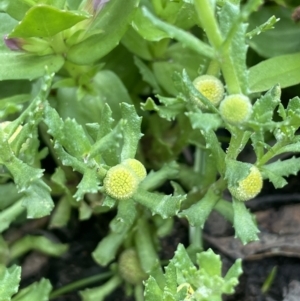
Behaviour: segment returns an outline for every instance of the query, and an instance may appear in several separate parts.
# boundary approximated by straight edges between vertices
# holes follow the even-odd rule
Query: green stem
[[[2,232],[8,228],[11,222],[15,220],[17,216],[19,216],[25,209],[26,208],[22,206],[22,200],[20,200],[18,201],[9,207],[0,212],[0,232]]]
[[[210,0],[195,0],[195,6],[197,14],[202,26],[206,33],[209,41],[214,48],[219,52],[219,60],[221,67],[222,72],[226,82],[227,88],[229,94],[237,94],[241,93],[240,84],[234,66],[233,62],[230,55],[230,47],[222,47],[223,41],[224,41],[215,16],[215,13]]]
[[[135,301],[144,301],[144,292],[143,285],[141,284],[137,284],[139,285],[135,285],[134,289],[134,293]]]
[[[189,239],[190,245],[192,245],[198,250],[203,250],[202,232],[203,232],[200,226],[194,227],[190,225],[189,226]]]
[[[275,156],[280,149],[281,148],[286,144],[282,142],[277,142],[270,150],[257,161],[257,166],[261,166],[265,164]]]
[[[218,76],[220,72],[220,65],[218,61],[216,60],[211,60],[208,67],[206,74],[216,76],[214,77],[218,77]]]
[[[104,280],[112,276],[113,274],[113,272],[107,272],[85,278],[74,282],[60,288],[54,291],[50,294],[50,300],[62,295],[79,289],[85,287],[89,286],[93,284]]]
[[[252,132],[242,130],[237,128],[233,128],[231,131],[231,138],[230,143],[228,148],[226,157],[230,159],[236,159],[239,154],[244,148],[250,137],[251,133]]]

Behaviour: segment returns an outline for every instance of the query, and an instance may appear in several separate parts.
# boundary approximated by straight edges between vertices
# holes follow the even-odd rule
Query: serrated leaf
[[[199,265],[200,268],[205,270],[209,276],[213,277],[214,276],[221,276],[222,260],[221,262],[220,255],[215,254],[211,249],[206,250],[208,251],[202,252],[197,254],[197,261]]]
[[[251,119],[252,119],[262,124],[269,122],[272,120],[275,108],[279,105],[280,101],[280,96],[281,92],[280,87],[279,85],[276,85],[273,87],[256,101],[254,104],[252,110],[253,108]]]
[[[61,139],[58,139],[61,143],[71,155],[78,158],[82,158],[87,155],[91,147],[90,142],[84,131],[82,126],[77,123],[74,119],[66,119],[64,122],[63,131],[63,135]]]
[[[9,35],[9,38],[16,37],[26,38],[31,37],[50,37],[62,31],[71,27],[79,22],[89,18],[88,14],[81,12],[75,12],[60,10],[52,6],[41,4],[32,7],[27,11],[24,17],[21,22],[17,25]]]
[[[85,171],[87,167],[83,162],[72,156],[67,153],[60,144],[56,141],[54,145],[54,148],[56,152],[58,157],[61,161],[63,165],[68,166],[70,166],[75,170],[83,174],[84,174]]]
[[[195,111],[197,112],[190,112],[186,113],[186,114],[190,120],[193,129],[198,129],[202,130],[206,132],[212,130],[216,131],[222,124],[223,123],[221,118],[219,115],[210,113],[203,113],[199,110]]]
[[[142,13],[144,17],[149,20],[154,24],[156,28],[166,33],[167,33],[168,37],[176,39],[180,42],[186,47],[193,50],[199,54],[209,58],[214,58],[214,52],[212,48],[191,34],[183,30],[172,25],[162,21],[152,14],[146,7],[142,7]]]
[[[160,288],[155,279],[154,279],[151,275],[145,283],[145,300],[148,301],[163,301],[163,292]]]
[[[183,112],[184,112],[185,106],[180,100],[174,99],[173,103],[163,106],[157,106],[153,100],[153,99],[149,97],[146,102],[141,104],[141,108],[146,111],[156,111],[160,117],[165,119],[169,121],[173,120],[177,117],[176,116]],[[159,96],[158,97],[161,101],[163,97]]]
[[[233,199],[234,221],[235,235],[241,240],[244,245],[252,241],[259,240],[257,233],[259,233],[260,232],[257,226],[254,221],[254,218],[248,210],[243,202]]]
[[[183,217],[187,218],[191,226],[198,226],[202,228],[208,217],[218,200],[219,200],[220,196],[216,195],[210,188],[205,195],[198,202],[194,204],[189,208],[182,211],[178,214],[179,217]]]
[[[276,18],[273,14],[267,21],[262,24],[258,26],[254,29],[247,33],[246,36],[247,37],[250,39],[251,39],[256,36],[259,35],[264,32],[269,30],[274,29],[274,25],[280,20],[280,18]],[[250,43],[251,45],[251,42]]]
[[[226,169],[225,178],[228,182],[228,186],[233,187],[234,187],[238,186],[238,182],[239,182],[244,179],[249,175],[252,164],[234,160],[227,159],[226,162]]]
[[[182,244],[177,245],[177,249],[173,258],[171,261],[175,266],[177,271],[177,283],[180,284],[188,282],[194,277],[197,271],[197,270],[190,258],[187,252]]]
[[[0,269],[0,301],[10,301],[12,296],[13,295],[18,291],[19,283],[21,279],[21,267],[19,267],[14,265],[7,269]]]
[[[280,19],[280,21],[274,25],[276,25],[274,29],[263,32],[263,34],[254,37],[250,40],[248,42],[251,48],[255,50],[261,57],[274,57],[290,53],[294,53],[300,50],[300,46],[298,38],[299,24],[296,24],[291,17],[294,8],[283,5],[271,5],[265,6],[263,5],[249,17],[249,30],[257,27],[258,31],[262,26],[267,26],[267,28],[272,28],[272,23]],[[274,20],[269,25],[267,24],[270,20]]]
[[[121,103],[122,117],[122,126],[124,139],[123,137],[123,144],[121,156],[121,162],[129,158],[134,158],[136,153],[139,140],[142,136],[141,131],[141,122],[142,118],[138,116],[133,105],[125,104],[127,103]]]
[[[83,199],[85,194],[88,193],[96,193],[99,189],[100,182],[98,178],[96,169],[86,168],[82,179],[79,184],[78,184],[76,193],[74,194],[74,198],[78,201],[82,200]]]
[[[52,286],[49,280],[45,279],[42,279],[38,282],[36,282],[25,288],[19,291],[19,292],[13,299],[13,301],[29,301],[27,300],[34,301],[48,301],[49,299],[49,295],[52,289]]]
[[[134,58],[134,62],[137,67],[138,67],[139,71],[142,76],[143,80],[151,86],[153,90],[153,93],[161,93],[161,90],[153,73],[151,69],[140,59],[135,56]]]
[[[165,284],[168,289],[169,292],[175,295],[176,295],[177,291],[177,278],[176,267],[173,261],[170,261],[170,262],[166,268],[165,269]]]
[[[23,198],[21,198],[23,206],[27,208],[27,218],[39,218],[50,214],[54,206],[54,204],[50,194],[50,188],[41,180],[37,180],[30,185],[24,192]]]
[[[132,198],[140,204],[150,209],[153,215],[158,213],[163,219],[174,216],[179,212],[181,202],[185,199],[186,195],[179,196],[165,195],[149,192],[142,189],[139,189]]]
[[[242,273],[243,272],[242,267],[242,261],[241,259],[237,259],[233,265],[230,268],[227,272],[224,278],[224,279],[226,282],[231,280],[233,278],[239,279],[238,278]]]

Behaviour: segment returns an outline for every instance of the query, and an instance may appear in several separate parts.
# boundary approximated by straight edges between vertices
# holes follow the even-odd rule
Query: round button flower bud
[[[252,105],[248,97],[244,95],[240,94],[235,94],[225,97],[225,98],[221,103],[219,108],[222,118],[227,122],[234,125],[239,125],[244,123],[249,120],[250,117],[252,113]]]
[[[254,197],[258,195],[262,188],[263,184],[263,179],[261,174],[258,168],[254,166],[250,167],[250,172],[247,177],[242,180],[239,182],[237,187],[228,187],[229,190],[233,197],[241,201],[247,201],[254,198]]]
[[[120,164],[109,169],[107,172],[103,182],[105,191],[109,196],[118,200],[125,200],[131,198],[135,193],[139,183],[139,179],[132,170],[132,169]]]
[[[224,92],[224,87],[221,81],[217,78],[211,75],[204,75],[197,77],[193,82],[193,83],[196,89],[210,101],[214,106],[218,106],[218,105],[223,98]],[[193,98],[193,101],[201,108],[205,108],[205,105],[198,99]]]
[[[120,256],[119,258],[118,265],[120,276],[126,281],[131,284],[135,285],[140,283],[147,278],[147,274],[142,270],[138,256],[135,250],[133,249],[128,249],[124,251],[123,251]]]
[[[136,175],[138,177],[139,181],[141,181],[146,177],[147,173],[145,168],[143,164],[139,161],[135,159],[127,159],[121,163],[127,166],[132,169],[132,170]]]

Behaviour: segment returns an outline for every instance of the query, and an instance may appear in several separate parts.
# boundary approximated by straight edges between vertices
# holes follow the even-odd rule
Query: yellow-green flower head
[[[105,191],[109,196],[118,200],[123,200],[131,198],[135,193],[139,183],[139,179],[132,170],[132,169],[128,167],[121,164],[118,164],[108,170],[105,177],[103,182]]]
[[[146,177],[147,173],[145,168],[143,164],[139,161],[135,159],[127,159],[121,163],[131,168],[141,182],[145,177]]]
[[[247,177],[242,180],[239,182],[237,187],[229,187],[229,190],[232,195],[232,196],[241,201],[246,201],[252,199],[259,194],[263,186],[263,179],[261,174],[259,170],[255,165],[250,168],[250,172]]]
[[[119,258],[118,265],[119,272],[121,277],[126,281],[131,284],[138,284],[145,280],[147,276],[147,274],[142,270],[138,256],[135,250],[133,249],[126,249],[126,250],[122,252]]]
[[[224,87],[221,81],[217,78],[211,75],[204,75],[197,77],[193,82],[193,83],[196,89],[210,101],[214,106],[218,106],[218,105],[223,98],[224,92]],[[201,108],[205,108],[205,106],[201,101],[197,99],[193,99],[194,102]]]
[[[244,123],[249,120],[250,117],[252,113],[252,105],[248,97],[244,95],[240,94],[234,94],[227,96],[221,103],[219,108],[222,118],[229,123],[235,125],[239,125]]]

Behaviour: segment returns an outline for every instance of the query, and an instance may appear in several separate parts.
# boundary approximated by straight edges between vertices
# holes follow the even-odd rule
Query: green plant
[[[84,279],[52,292],[50,282],[43,280],[17,292],[20,279],[20,268],[13,265],[21,256],[34,249],[52,256],[59,256],[68,250],[66,245],[52,242],[43,236],[25,236],[13,243],[1,240],[0,300],[48,300],[71,290],[86,288],[79,293],[84,301],[103,300],[120,285],[125,285],[129,294],[133,293],[137,301],[146,300],[221,300],[221,294],[232,294],[241,272],[241,262],[237,261],[223,279],[221,272],[221,260],[211,250],[203,251],[201,236],[202,229],[212,210],[216,210],[234,225],[236,237],[245,244],[258,239],[259,230],[246,202],[260,194],[264,180],[269,180],[277,189],[287,185],[286,177],[299,171],[300,159],[293,156],[280,156],[299,152],[300,98],[295,96],[286,104],[281,101],[281,89],[299,84],[299,48],[285,44],[282,48],[266,46],[274,42],[268,31],[276,32],[278,18],[268,17],[270,8],[258,0],[249,0],[245,4],[232,0],[169,0],[128,0],[125,5],[123,0],[50,0],[12,1],[2,0],[0,4],[0,30],[4,39],[0,46],[0,117],[3,122],[0,127],[0,196],[0,231],[4,231],[18,223],[22,225],[29,219],[35,219],[50,215],[49,228],[68,227],[72,211],[78,212],[79,222],[110,212],[109,229],[92,254],[96,264],[110,267],[109,272]],[[188,253],[181,244],[165,271],[159,257],[160,239],[171,233],[175,218],[186,219],[190,228]],[[246,65],[248,45],[266,59],[260,62],[250,56]],[[191,145],[195,149],[193,167],[188,163],[184,155]],[[253,159],[251,163],[242,161],[246,145]],[[287,30],[293,30],[293,24],[280,15]],[[163,186],[168,181],[174,192],[167,195]],[[222,195],[226,189],[232,194],[232,201],[228,202]],[[123,265],[123,258],[128,251],[132,257]],[[48,169],[45,160],[55,164],[55,170]],[[229,136],[221,136],[219,129],[226,129]],[[286,0],[284,11],[292,9]],[[99,286],[92,288],[88,286],[100,281]],[[135,277],[128,276],[133,269]],[[267,41],[259,38],[265,34]]]

